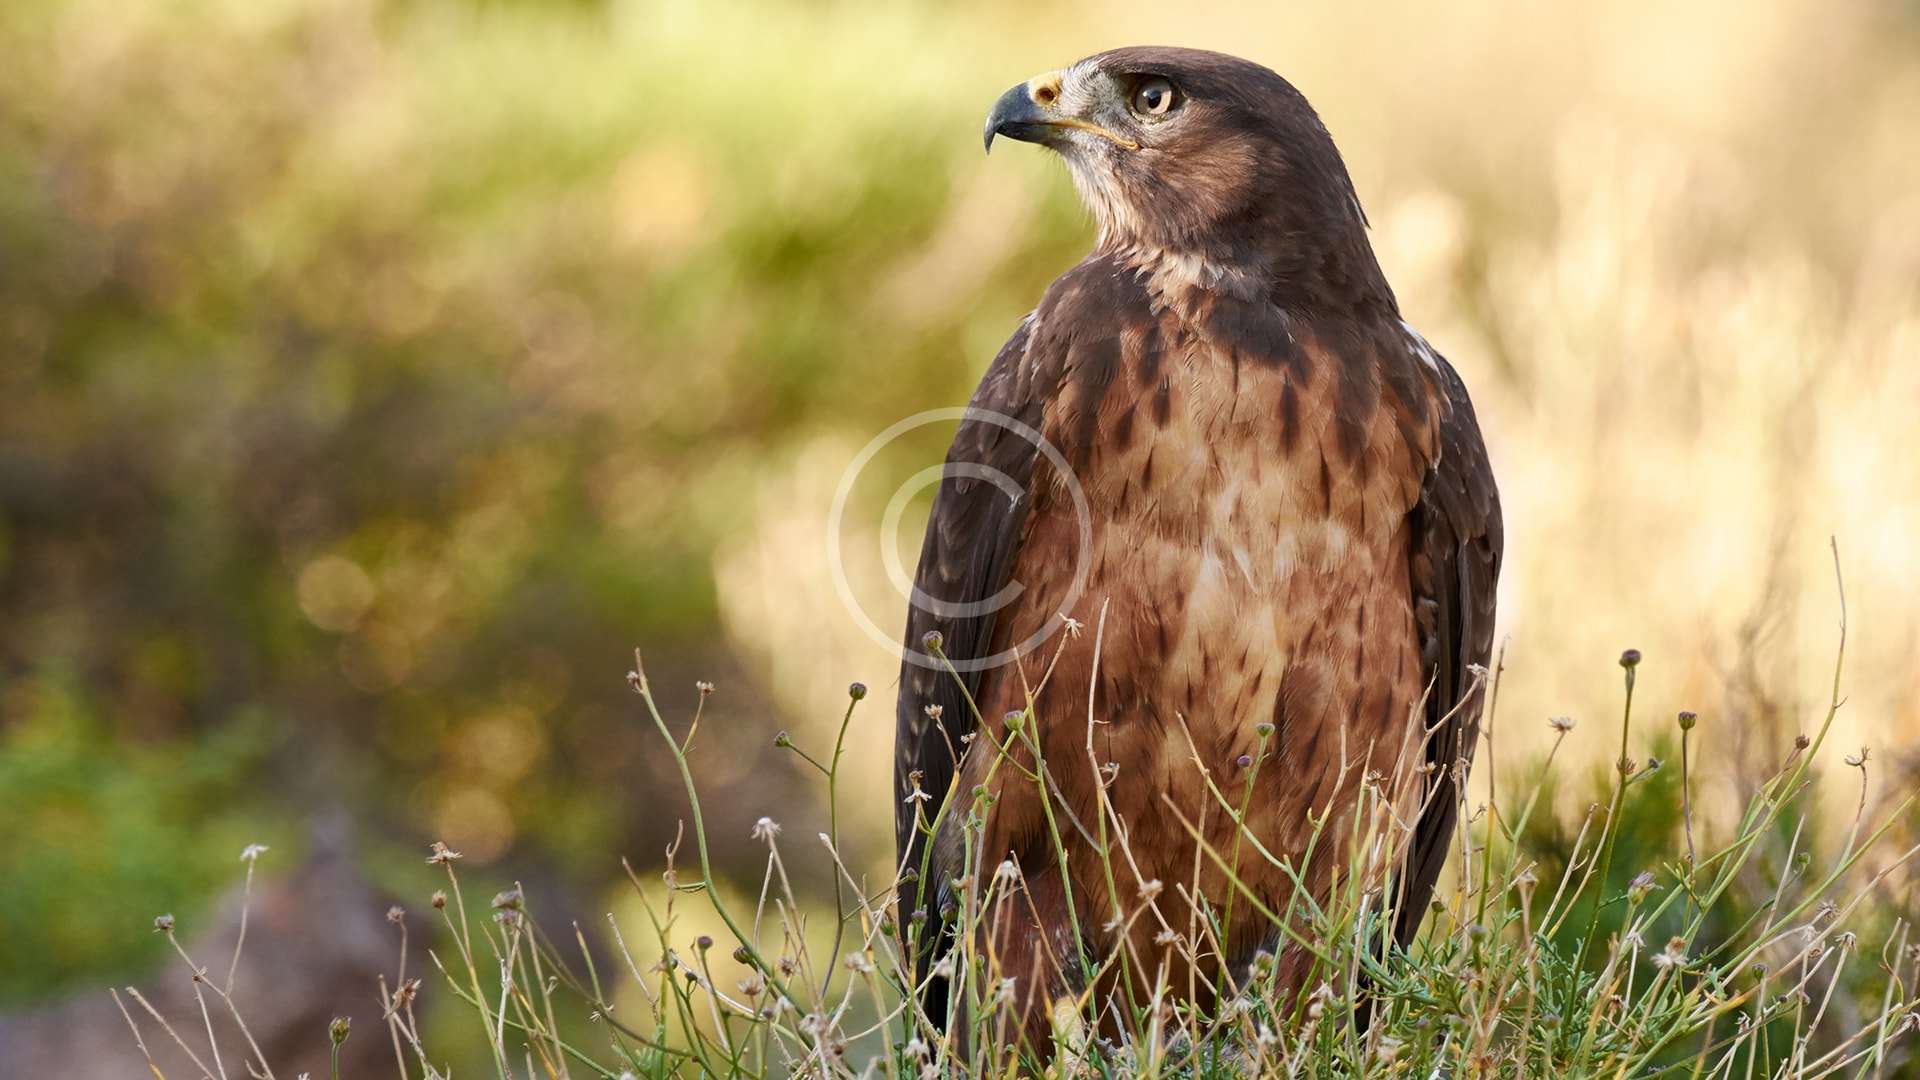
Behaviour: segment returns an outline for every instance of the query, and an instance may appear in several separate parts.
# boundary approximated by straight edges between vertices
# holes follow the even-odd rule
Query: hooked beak
[[[1056,108],[1060,99],[1061,77],[1057,72],[1011,87],[997,100],[986,122],[983,138],[985,149],[990,153],[994,138],[1002,135],[1015,140],[1050,145],[1056,144],[1067,130],[1087,131],[1109,140],[1126,150],[1138,150],[1138,143],[1084,118],[1067,114]]]

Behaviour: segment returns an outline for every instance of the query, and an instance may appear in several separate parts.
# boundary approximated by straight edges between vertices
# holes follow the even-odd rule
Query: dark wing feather
[[[1405,869],[1405,886],[1395,934],[1404,946],[1416,933],[1449,850],[1458,812],[1459,787],[1476,744],[1485,690],[1468,668],[1488,665],[1494,631],[1496,586],[1503,545],[1503,530],[1498,495],[1480,430],[1463,382],[1449,364],[1436,357],[1444,402],[1439,436],[1440,458],[1428,474],[1414,512],[1411,581],[1423,668],[1432,680],[1425,721],[1432,730],[1426,760],[1435,766],[1431,779],[1438,787],[1416,827]]]
[[[897,855],[909,872],[900,886],[902,917],[929,907],[918,968],[922,978],[945,938],[931,882],[923,895],[915,878],[922,867],[926,838],[916,827],[916,804],[910,800],[913,774],[930,798],[923,809],[931,821],[952,784],[962,737],[973,730],[975,719],[969,701],[979,687],[979,672],[955,674],[913,662],[929,630],[941,632],[943,654],[954,662],[981,657],[991,646],[994,616],[943,618],[917,604],[910,604],[896,718],[895,796]],[[948,474],[941,482],[932,506],[914,586],[920,594],[948,603],[973,603],[996,594],[1008,581],[1030,508],[1030,495],[1012,496],[989,480]],[[1037,431],[1044,405],[1025,376],[1030,317],[1000,350],[969,404],[969,410],[1010,418]],[[947,457],[947,464],[972,463],[1005,477],[1022,493],[1029,491],[1038,451],[1030,440],[1008,427],[970,416],[961,423]],[[927,706],[936,706],[941,721],[930,720]]]

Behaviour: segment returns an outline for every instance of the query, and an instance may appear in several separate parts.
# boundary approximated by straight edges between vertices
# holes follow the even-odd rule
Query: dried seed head
[[[404,1009],[410,1007],[417,998],[421,982],[420,978],[412,978],[404,981],[393,993],[391,1004],[394,1009]]]
[[[1803,750],[1810,746],[1810,740],[1808,736],[1803,733],[1795,735],[1794,746],[1796,750]]]
[[[922,788],[922,781],[924,774],[921,770],[909,771],[908,778],[911,789],[908,795],[904,797],[902,801],[908,804],[920,803],[924,804],[931,801],[931,795]]]
[[[153,920],[154,931],[161,933],[171,933],[174,928],[175,920],[173,914],[162,914]]]
[[[923,707],[924,714],[931,719],[938,722],[943,716],[944,712],[944,707],[939,704],[929,704]]]
[[[395,904],[389,908],[386,914],[387,922],[398,925],[403,923],[405,918],[405,912],[403,908]]]
[[[259,856],[270,850],[266,845],[256,843],[245,846],[239,857],[241,861],[251,863],[256,862]]]
[[[784,729],[777,732],[774,738],[774,746],[777,748],[787,748],[793,745],[791,738],[788,732]]]
[[[452,849],[442,841],[435,841],[431,846],[431,854],[428,860],[429,864],[446,864],[462,858],[461,853]]]
[[[1697,722],[1697,714],[1690,710],[1684,710],[1679,712],[1678,717],[1678,725],[1682,731],[1689,731],[1693,729]]]
[[[778,836],[781,830],[781,826],[771,818],[764,816],[758,819],[750,831],[751,838],[763,842],[771,842]]]
[[[1310,994],[1307,1015],[1310,1020],[1319,1020],[1324,1014],[1327,1004],[1335,999],[1334,991],[1329,983],[1323,982]]]
[[[491,906],[497,911],[522,910],[524,899],[521,888],[517,885],[495,895],[491,902]]]
[[[434,909],[439,910],[444,909],[447,904],[447,896],[444,890],[437,890],[431,894],[430,900],[430,904]]]
[[[1653,958],[1655,965],[1664,970],[1668,970],[1685,965],[1686,960],[1685,943],[1683,938],[1677,936],[1671,938],[1662,952]]]
[[[1548,722],[1551,729],[1562,734],[1569,732],[1574,728],[1575,722],[1573,718],[1565,716],[1551,717]]]
[[[1864,746],[1855,754],[1846,755],[1844,760],[1847,765],[1858,768],[1863,768],[1870,756],[1870,749]]]

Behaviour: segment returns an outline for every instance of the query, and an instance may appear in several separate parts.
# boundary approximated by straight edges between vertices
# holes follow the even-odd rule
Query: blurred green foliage
[[[217,898],[236,875],[236,857],[246,844],[261,841],[285,847],[273,808],[263,805],[252,781],[277,739],[261,714],[245,714],[193,741],[137,743],[115,740],[79,686],[47,677],[37,684],[35,701],[17,706],[0,738],[0,822],[7,822],[7,839],[0,847],[0,903],[7,917],[0,938],[0,1007],[90,984],[93,973],[156,962],[167,948],[162,937],[128,933],[166,910],[191,918]]]
[[[874,282],[934,229],[949,198],[944,156],[972,152],[976,105],[903,84],[926,108],[820,109],[861,74],[817,77],[801,95],[795,38],[752,34],[736,67],[712,63],[731,34],[780,28],[819,44],[863,18],[813,19],[782,5],[699,18],[699,5],[195,2],[148,6],[26,0],[0,12],[0,548],[0,795],[10,839],[0,850],[0,995],[20,997],[125,961],[159,898],[208,894],[210,858],[240,844],[180,841],[348,805],[403,845],[442,835],[484,860],[523,842],[573,871],[605,876],[618,852],[659,846],[670,833],[646,736],[626,723],[623,673],[635,641],[684,659],[690,682],[719,650],[711,550],[753,521],[743,487],[802,432],[963,397],[976,365],[1048,274],[1045,263],[974,298],[935,296],[904,321],[874,299]],[[1065,194],[1035,243],[1069,242],[1078,225]],[[729,736],[755,754],[778,722],[763,716]]]

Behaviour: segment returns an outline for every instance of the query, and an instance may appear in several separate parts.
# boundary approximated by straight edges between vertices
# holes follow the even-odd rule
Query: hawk
[[[1476,739],[1503,539],[1497,491],[1473,409],[1460,376],[1405,321],[1368,241],[1368,223],[1332,137],[1298,89],[1264,66],[1213,52],[1147,46],[1105,52],[1010,88],[993,107],[984,132],[1057,151],[1099,229],[1094,251],[1051,284],[987,369],[953,441],[927,526],[909,619],[897,712],[895,795],[903,922],[915,937],[923,1002],[936,1019],[948,1016],[950,969],[935,962],[964,931],[1007,979],[1024,1036],[1042,1044],[1056,1003],[1092,1001],[1109,1024],[1120,1000],[1143,1000],[1157,981],[1204,1006],[1221,971],[1242,976],[1261,949],[1276,954],[1280,981],[1297,989],[1313,962],[1268,919],[1249,917],[1249,896],[1282,913],[1303,887],[1319,902],[1349,865],[1343,850],[1366,788],[1383,792],[1405,835],[1368,887],[1392,886],[1400,942],[1417,930],[1454,831],[1458,794]],[[969,923],[966,904],[991,884],[1014,897]],[[1200,897],[1214,917],[1241,905],[1222,940],[1193,916]],[[1242,834],[1221,797],[1246,804]],[[1220,864],[1225,852],[1238,852],[1235,887]]]

